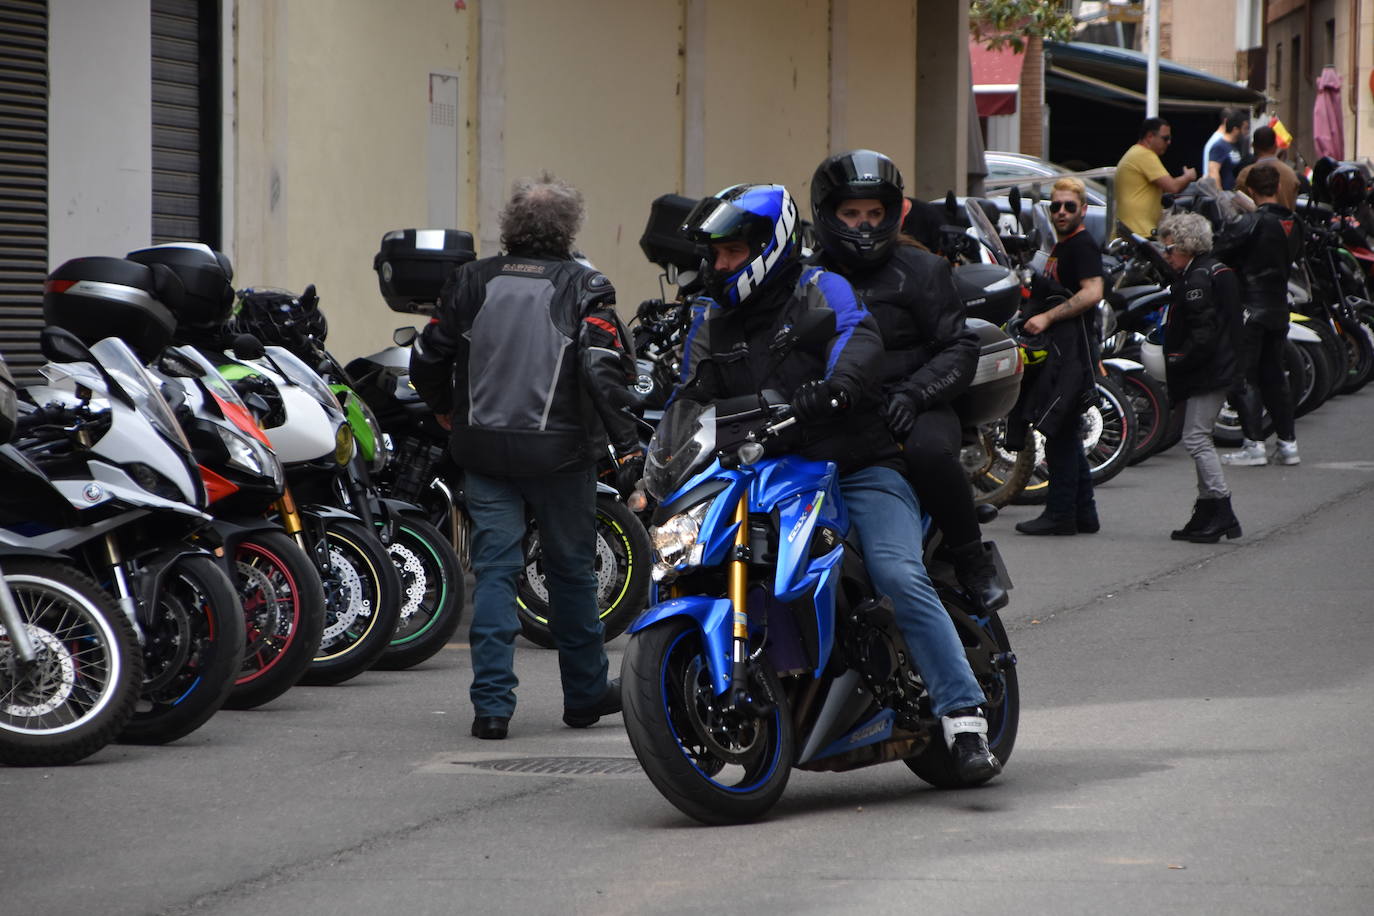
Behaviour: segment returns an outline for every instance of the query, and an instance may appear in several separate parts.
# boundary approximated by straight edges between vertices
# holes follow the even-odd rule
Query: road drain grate
[[[642,772],[639,762],[631,758],[597,757],[536,757],[532,758],[513,758],[464,762],[467,767],[494,770],[499,772],[538,775],[579,776],[625,776]]]

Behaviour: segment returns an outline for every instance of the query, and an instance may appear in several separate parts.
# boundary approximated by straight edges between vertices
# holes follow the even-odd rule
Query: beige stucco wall
[[[642,298],[658,295],[657,273],[637,248],[651,200],[662,193],[709,193],[740,181],[783,181],[806,214],[811,171],[832,149],[873,146],[893,155],[912,184],[919,136],[915,126],[917,0],[588,0],[469,0],[461,11],[449,0],[310,0],[239,0],[235,3],[233,169],[227,188],[234,216],[226,234],[241,285],[318,286],[331,327],[330,346],[344,359],[378,348],[405,318],[386,311],[370,264],[384,230],[426,225],[427,74],[444,70],[460,75],[462,148],[459,225],[485,241],[480,254],[495,254],[495,214],[513,179],[549,168],[583,190],[589,214],[578,245],[616,284],[627,315]],[[950,48],[965,47],[963,35],[949,36]]]
[[[235,222],[231,234],[237,285],[276,285],[297,291],[315,282],[331,326],[330,346],[348,356],[380,348],[399,321],[380,298],[371,261],[385,230],[427,225],[426,141],[429,118],[429,72],[458,72],[464,119],[471,114],[475,93],[468,56],[473,13],[430,0],[388,0],[387,4],[352,0],[313,0],[303,3],[280,0],[244,0],[237,5],[235,170],[233,180]],[[469,221],[475,213],[475,201],[459,187]]]

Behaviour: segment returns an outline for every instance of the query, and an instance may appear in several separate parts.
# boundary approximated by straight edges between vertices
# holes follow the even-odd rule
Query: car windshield
[[[667,409],[651,440],[646,456],[644,478],[647,492],[657,500],[663,501],[687,480],[697,468],[710,458],[715,449],[715,406],[680,398]]]

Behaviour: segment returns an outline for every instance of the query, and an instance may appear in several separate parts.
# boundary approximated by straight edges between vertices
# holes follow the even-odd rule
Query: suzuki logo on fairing
[[[799,535],[805,526],[813,511],[818,509],[822,503],[824,498],[824,491],[817,491],[812,502],[805,507],[802,514],[794,524],[789,533],[787,539],[788,543],[792,543]]]
[[[887,725],[887,721],[880,721],[852,734],[848,739],[848,743],[853,744],[878,735],[883,732]]]

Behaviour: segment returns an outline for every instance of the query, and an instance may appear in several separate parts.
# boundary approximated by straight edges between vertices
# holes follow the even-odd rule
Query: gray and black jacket
[[[444,287],[436,314],[413,346],[410,380],[435,413],[452,414],[451,452],[460,467],[491,476],[532,476],[585,469],[604,455],[607,433],[618,455],[639,448],[635,420],[622,409],[631,401],[627,384],[634,379],[633,360],[626,351],[626,333],[614,310],[615,291],[607,277],[570,259],[501,256],[476,260],[459,268]]]

